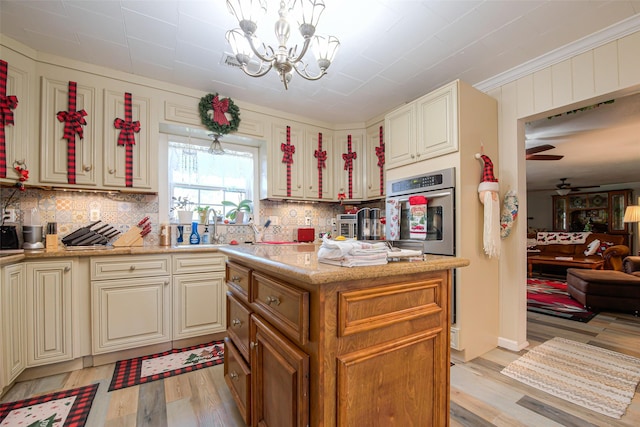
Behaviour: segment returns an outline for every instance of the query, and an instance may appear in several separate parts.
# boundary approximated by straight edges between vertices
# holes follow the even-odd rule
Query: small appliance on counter
[[[300,242],[313,242],[315,239],[315,229],[313,228],[298,228],[297,233],[297,241]]]
[[[16,226],[10,225],[2,225],[0,228],[0,249],[19,249],[19,244],[17,231]]]
[[[23,225],[23,249],[30,250],[44,249],[44,242],[43,225]]]
[[[337,214],[335,236],[343,236],[346,238],[357,238],[357,214]]]

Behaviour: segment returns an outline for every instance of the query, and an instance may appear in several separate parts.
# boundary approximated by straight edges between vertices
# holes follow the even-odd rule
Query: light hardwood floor
[[[130,426],[146,427],[175,426],[231,427],[244,425],[223,379],[223,365],[217,366],[142,385],[107,393],[113,371],[114,363],[16,384],[0,401],[6,402],[94,383],[100,384],[86,427],[103,426],[111,427]],[[622,419],[615,420],[529,387],[501,374],[500,370],[527,350],[517,353],[498,348],[467,363],[454,360],[455,365],[451,367],[451,426],[604,426],[640,426],[640,393],[638,389],[632,402]],[[625,314],[601,313],[587,324],[536,314],[528,313],[528,339],[532,347],[557,336],[594,345],[640,358],[640,318]]]

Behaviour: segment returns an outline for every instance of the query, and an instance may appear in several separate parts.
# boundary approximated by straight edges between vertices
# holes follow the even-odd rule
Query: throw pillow
[[[587,250],[584,251],[585,256],[590,256],[596,254],[597,251],[600,245],[600,240],[596,239],[595,239],[588,245]]]
[[[611,242],[602,242],[598,247],[596,253],[598,255],[602,257],[605,250],[611,246],[612,246],[615,244]]]

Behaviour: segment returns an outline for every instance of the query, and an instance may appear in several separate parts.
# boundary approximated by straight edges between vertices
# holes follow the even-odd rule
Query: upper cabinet
[[[363,183],[365,171],[364,167],[365,163],[365,159],[367,155],[364,142],[364,132],[361,130],[338,131],[334,133],[335,143],[334,147],[335,155],[335,192],[345,194],[345,201],[358,200],[364,199],[364,192]]]
[[[387,114],[385,118],[385,138],[387,157],[387,169],[390,169],[435,157],[454,152],[458,150],[458,107],[457,103],[458,93],[458,81],[453,82]]]
[[[299,199],[304,198],[304,160],[306,153],[304,142],[304,130],[299,125],[291,125],[283,123],[274,123],[272,126],[272,138],[269,149],[270,153],[269,159],[271,163],[268,169],[269,174],[268,181],[270,192],[270,197],[277,197]]]
[[[366,145],[365,149],[366,161],[365,187],[366,186],[365,196],[367,200],[384,198],[386,192],[384,176],[386,160],[384,138],[384,130],[383,123],[379,122],[367,128],[366,135]]]
[[[322,129],[308,128],[305,134],[305,146],[308,152],[304,156],[305,186],[305,199],[312,200],[312,199],[329,201],[335,200],[334,187],[334,178],[335,160],[334,154],[333,132],[328,132]]]

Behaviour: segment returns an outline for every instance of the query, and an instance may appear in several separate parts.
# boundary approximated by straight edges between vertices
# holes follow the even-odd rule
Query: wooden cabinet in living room
[[[6,266],[0,269],[0,362],[0,395],[4,386],[11,384],[26,367],[26,300],[24,263],[19,263]]]
[[[73,339],[74,327],[73,323],[74,303],[73,298],[75,283],[73,275],[74,260],[70,259],[53,261],[31,262],[26,263],[27,349],[27,366],[30,367],[73,359]]]
[[[363,130],[354,130],[352,131],[336,131],[334,134],[334,139],[335,179],[334,186],[336,194],[340,193],[344,193],[346,197],[345,202],[352,200],[363,200],[365,196],[363,181],[365,176],[365,159],[367,155],[365,147],[364,136]]]

